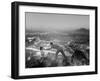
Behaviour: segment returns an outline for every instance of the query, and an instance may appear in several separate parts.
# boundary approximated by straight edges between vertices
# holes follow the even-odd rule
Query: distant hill
[[[79,28],[81,29],[77,29],[76,32],[89,32],[89,29],[83,28]]]
[[[89,35],[89,29],[83,28],[79,28],[81,29],[77,29],[69,32],[69,35]]]

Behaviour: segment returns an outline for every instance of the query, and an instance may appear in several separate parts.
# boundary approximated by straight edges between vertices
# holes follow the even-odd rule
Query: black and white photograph
[[[90,30],[89,23],[89,15],[85,15],[69,14],[65,14],[47,13],[39,13],[29,12],[25,12],[25,62],[25,67],[27,68],[31,68],[48,67],[55,67],[72,66],[88,66],[90,58],[89,57],[90,53],[89,52],[90,48],[89,43],[90,42],[89,37],[89,28]]]
[[[11,62],[12,66],[11,73],[12,78],[16,79],[33,78],[51,77],[60,76],[84,75],[89,74],[97,74],[97,7],[91,6],[70,5],[54,4],[43,3],[19,2],[13,2],[12,5],[12,54],[11,58],[12,58]]]

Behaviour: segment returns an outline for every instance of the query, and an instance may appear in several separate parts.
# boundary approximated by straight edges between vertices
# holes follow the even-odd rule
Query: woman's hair
[[[43,50],[43,47],[41,45],[40,50]]]
[[[53,42],[50,42],[50,45],[53,45]]]

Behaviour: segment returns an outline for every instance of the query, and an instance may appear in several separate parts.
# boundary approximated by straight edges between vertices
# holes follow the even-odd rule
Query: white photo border
[[[30,6],[20,5],[19,8],[19,74],[20,76],[35,75],[51,74],[67,73],[85,72],[94,71],[95,71],[95,23],[96,25],[95,20],[95,10],[82,9],[66,8],[49,7],[34,6]],[[74,66],[60,67],[56,67],[40,68],[32,68],[26,69],[25,66],[25,12],[32,12],[51,13],[66,14],[70,14],[89,15],[90,17],[90,65],[86,66]]]

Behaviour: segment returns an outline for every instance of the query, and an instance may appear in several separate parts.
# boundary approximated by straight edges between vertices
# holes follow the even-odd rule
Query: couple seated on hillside
[[[57,59],[58,54],[61,53],[65,59],[66,57],[66,56],[64,52],[64,48],[61,46],[57,44],[55,44],[52,42],[50,42],[50,48],[46,48],[40,47],[41,56],[44,57],[44,49],[46,50],[55,49],[57,50],[56,53],[55,57],[56,55],[55,59]]]

